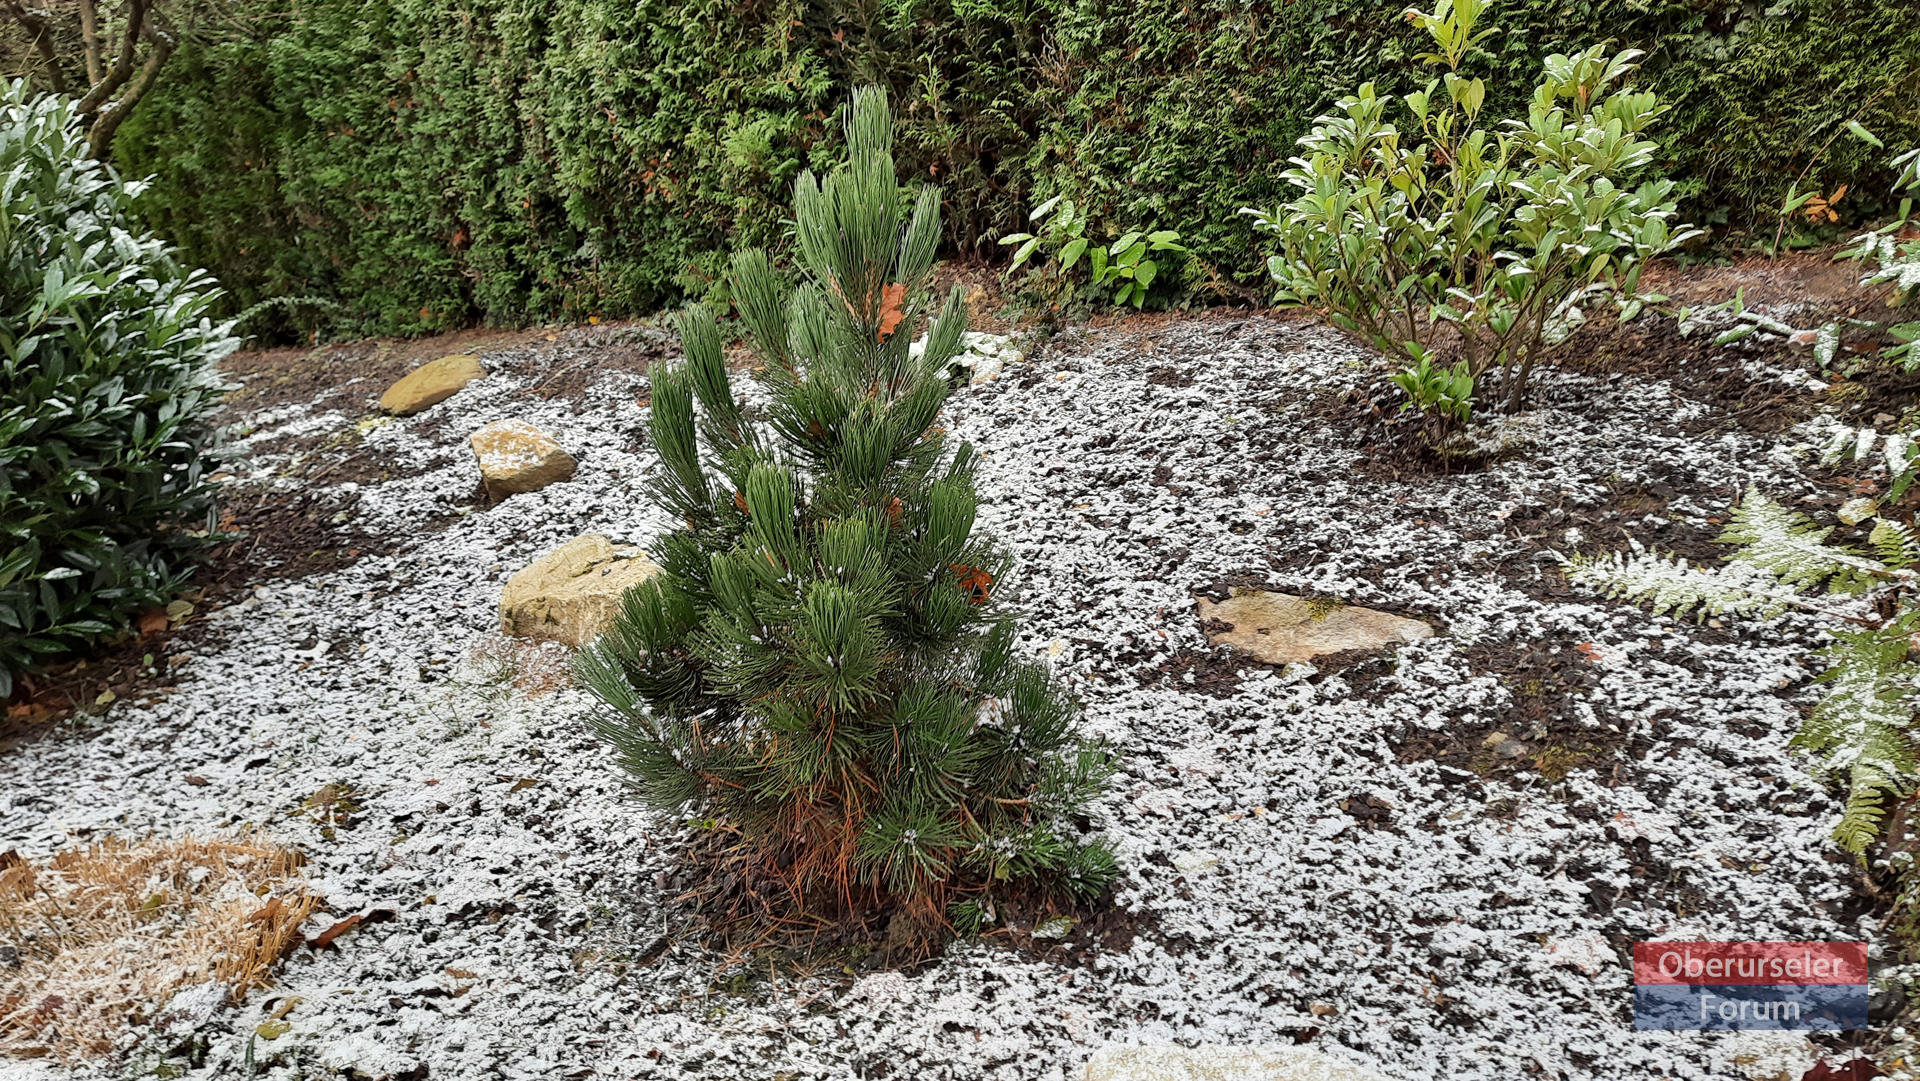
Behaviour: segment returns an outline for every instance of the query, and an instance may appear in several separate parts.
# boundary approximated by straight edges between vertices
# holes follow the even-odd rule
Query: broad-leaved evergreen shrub
[[[1391,101],[1368,82],[1315,121],[1287,178],[1302,194],[1278,211],[1250,210],[1257,227],[1277,233],[1283,250],[1267,262],[1283,301],[1312,307],[1410,365],[1426,363],[1440,343],[1452,343],[1471,378],[1477,403],[1518,411],[1533,367],[1584,320],[1583,304],[1615,302],[1629,319],[1652,297],[1639,288],[1646,261],[1698,233],[1668,226],[1676,208],[1673,181],[1637,182],[1660,148],[1644,136],[1663,111],[1654,94],[1619,85],[1634,70],[1635,50],[1609,55],[1603,46],[1548,58],[1524,119],[1483,128],[1487,83],[1460,73],[1463,64],[1492,29],[1476,29],[1484,0],[1440,0],[1433,14],[1408,12],[1429,32],[1438,50],[1425,58],[1445,69],[1441,78],[1401,98],[1409,126],[1404,129],[1388,117]]]
[[[868,89],[854,94],[847,123],[849,158],[822,179],[803,172],[795,189],[797,284],[789,284],[760,249],[735,255],[730,287],[760,366],[765,409],[743,406],[722,356],[722,336],[713,314],[696,305],[680,321],[686,363],[654,372],[650,434],[662,460],[652,498],[685,526],[654,545],[665,573],[628,593],[616,625],[581,657],[581,677],[606,705],[597,722],[641,796],[655,807],[721,819],[741,832],[767,875],[785,881],[795,898],[892,898],[929,917],[944,903],[974,906],[994,884],[1025,878],[1084,897],[1099,892],[1114,870],[1106,848],[1080,840],[1067,819],[1099,791],[1110,769],[1106,752],[1075,734],[1076,710],[1043,663],[1018,655],[1015,616],[1004,601],[1010,557],[975,527],[974,453],[950,446],[937,424],[967,316],[958,288],[937,306],[927,284],[939,236],[940,191],[923,186],[905,215],[897,186],[886,96]],[[910,343],[925,322],[924,346]]]
[[[187,555],[212,525],[213,493],[201,473],[212,435],[206,419],[220,388],[212,366],[238,342],[207,314],[219,294],[207,274],[180,266],[164,243],[140,230],[132,209],[141,186],[90,160],[68,99],[33,95],[20,80],[0,91],[0,382],[0,696],[11,692],[12,677],[48,655],[79,649],[126,626],[133,611],[165,601],[189,572]]]

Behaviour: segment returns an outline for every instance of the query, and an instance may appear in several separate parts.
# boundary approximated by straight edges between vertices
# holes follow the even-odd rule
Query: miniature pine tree
[[[939,234],[939,191],[922,187],[904,222],[885,95],[873,89],[856,92],[847,119],[850,158],[822,179],[803,173],[795,191],[797,285],[788,283],[759,249],[735,254],[730,284],[770,401],[757,416],[734,395],[715,316],[694,305],[679,320],[686,363],[654,370],[650,432],[662,462],[651,496],[683,524],[653,547],[664,573],[628,593],[616,625],[581,657],[582,679],[605,704],[596,724],[646,803],[727,820],[799,898],[821,889],[978,913],[979,890],[1024,877],[1086,897],[1104,887],[1114,866],[1106,848],[1073,840],[1061,821],[1098,793],[1110,771],[1107,754],[1074,734],[1074,708],[1043,664],[1015,657],[1015,617],[1002,606],[1009,557],[975,529],[974,455],[966,444],[950,451],[936,422],[967,316],[958,288],[935,310],[928,280]],[[909,348],[913,329],[928,323],[923,350]]]

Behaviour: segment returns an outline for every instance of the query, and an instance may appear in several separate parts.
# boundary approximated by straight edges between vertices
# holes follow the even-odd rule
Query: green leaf
[[[1877,148],[1884,148],[1884,143],[1867,129],[1855,120],[1849,119],[1846,123],[1846,129],[1855,137]]]
[[[1059,260],[1063,269],[1071,269],[1088,248],[1088,241],[1083,238],[1077,238],[1068,242],[1061,250]]]

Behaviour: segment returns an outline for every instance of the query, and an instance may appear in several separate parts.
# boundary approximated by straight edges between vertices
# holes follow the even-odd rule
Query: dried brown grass
[[[189,837],[177,840],[107,841],[64,850],[39,863],[0,852],[0,940],[18,960],[0,969],[0,1056],[54,1057],[67,1062],[109,1054],[129,1027],[149,1022],[175,991],[212,980],[228,986],[235,998],[270,982],[272,968],[299,937],[299,927],[321,901],[307,890],[300,854],[257,837],[207,840]]]
[[[531,700],[572,686],[572,664],[573,650],[559,643],[513,638],[497,634],[484,637],[471,648],[470,659],[490,679],[513,688]]]

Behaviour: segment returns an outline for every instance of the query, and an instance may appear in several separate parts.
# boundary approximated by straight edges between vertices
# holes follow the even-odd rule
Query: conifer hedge
[[[555,0],[238,0],[224,35],[186,44],[120,136],[115,151],[127,172],[158,175],[146,204],[160,229],[249,303],[273,295],[338,297],[337,331],[412,332],[471,322],[642,312],[686,295],[721,300],[729,246],[778,243],[792,178],[843,149],[829,116],[856,83],[888,87],[903,122],[898,153],[904,170],[944,185],[951,248],[984,253],[1040,199],[1063,190],[1094,212],[1096,231],[1170,227],[1220,270],[1256,282],[1264,254],[1235,207],[1278,203],[1290,194],[1279,177],[1299,135],[1342,89],[1379,76],[1382,92],[1411,90],[1426,78],[1399,0]],[[1920,143],[1920,23],[1909,0],[1513,0],[1493,10],[1489,56],[1475,65],[1495,86],[1525,86],[1547,53],[1598,40],[1647,52],[1640,78],[1674,105],[1657,171],[1680,181],[1687,221],[1737,223],[1766,215],[1819,146],[1853,114],[1892,145]],[[1843,136],[1818,162],[1809,183],[1882,192],[1881,152]],[[1525,102],[1490,101],[1496,115],[1520,115]]]

